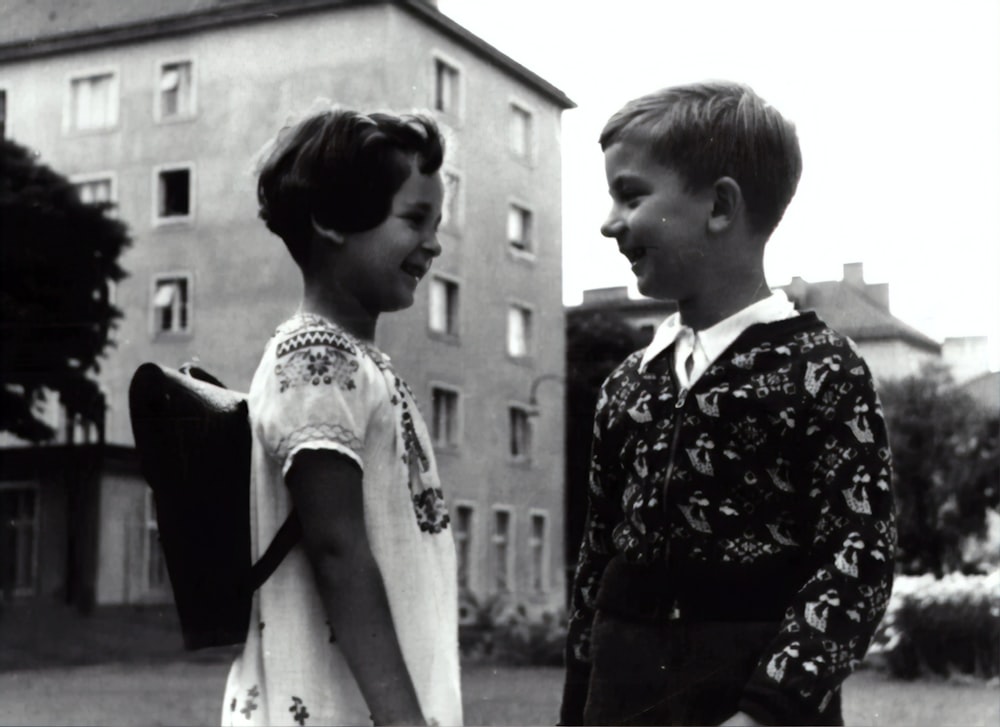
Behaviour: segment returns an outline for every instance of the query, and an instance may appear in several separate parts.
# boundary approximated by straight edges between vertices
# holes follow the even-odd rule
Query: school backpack
[[[247,636],[253,592],[269,577],[302,535],[295,512],[286,519],[261,559],[252,564],[250,524],[250,470],[251,438],[246,395],[228,389],[206,370],[187,364],[178,370],[146,362],[135,371],[129,389],[129,411],[141,472],[153,492],[160,540],[186,650],[243,643]]]

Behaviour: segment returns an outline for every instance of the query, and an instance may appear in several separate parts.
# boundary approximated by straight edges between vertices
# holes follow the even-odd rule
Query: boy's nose
[[[617,238],[625,228],[624,221],[613,210],[606,220],[605,220],[600,229],[602,235],[611,238]]]

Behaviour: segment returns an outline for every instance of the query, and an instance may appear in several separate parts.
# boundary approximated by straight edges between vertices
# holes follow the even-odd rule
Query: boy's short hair
[[[729,176],[739,184],[745,201],[749,223],[754,232],[769,236],[776,227],[796,190],[803,166],[795,126],[746,85],[721,80],[666,88],[630,101],[609,119],[599,138],[602,149],[625,140],[648,145],[658,162],[677,172],[691,190],[703,189],[723,176]]]
[[[260,216],[270,230],[282,238],[300,268],[307,264],[308,243],[317,226],[342,233],[354,233],[371,229],[382,223],[390,212],[393,198],[411,173],[411,160],[415,159],[419,172],[433,175],[443,163],[444,141],[435,121],[423,115],[366,114],[334,107],[312,114],[280,131],[259,166],[257,192]]]

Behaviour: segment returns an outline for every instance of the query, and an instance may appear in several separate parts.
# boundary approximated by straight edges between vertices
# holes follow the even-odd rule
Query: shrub
[[[936,580],[932,575],[916,576],[897,576],[887,612],[876,633],[869,655],[871,664],[884,665],[893,676],[910,679],[929,673],[944,676],[951,674],[967,674],[989,679],[1000,674],[1000,569],[986,575],[965,575],[953,573]]]
[[[545,607],[530,607],[522,603],[517,603],[504,596],[494,596],[481,601],[471,594],[462,596],[460,607],[460,649],[465,658],[477,661],[487,661],[509,665],[562,666],[567,620],[564,610]]]

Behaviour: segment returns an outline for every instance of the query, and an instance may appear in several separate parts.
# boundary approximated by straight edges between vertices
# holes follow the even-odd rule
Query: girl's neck
[[[334,323],[357,338],[370,343],[374,342],[377,320],[378,316],[366,311],[353,297],[337,295],[337,291],[324,286],[311,285],[307,279],[300,308],[303,312],[316,314]]]

